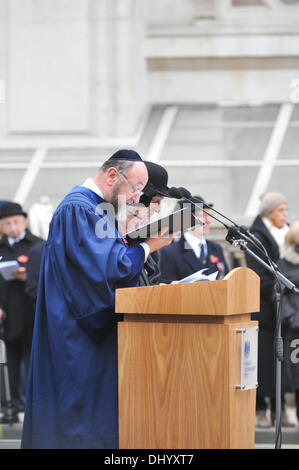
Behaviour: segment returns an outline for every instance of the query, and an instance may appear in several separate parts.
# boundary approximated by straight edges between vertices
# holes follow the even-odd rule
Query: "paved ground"
[[[19,414],[20,423],[11,426],[7,425],[0,425],[0,449],[20,449],[23,415]],[[281,449],[299,449],[299,424],[296,419],[295,409],[291,407],[287,409],[290,417],[297,425],[293,428],[282,428],[282,442]],[[275,428],[272,427],[268,429],[264,429],[256,428],[255,449],[275,449]]]

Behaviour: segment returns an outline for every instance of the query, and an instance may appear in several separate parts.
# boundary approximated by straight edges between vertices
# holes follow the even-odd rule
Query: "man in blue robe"
[[[117,335],[117,317],[114,312],[115,289],[136,286],[148,254],[170,242],[163,238],[150,239],[143,244],[128,248],[121,237],[110,212],[112,206],[118,214],[126,204],[139,201],[140,195],[148,179],[146,167],[138,154],[130,150],[119,150],[105,163],[93,179],[89,179],[81,186],[75,186],[66,196],[56,210],[50,225],[49,236],[45,246],[41,266],[26,404],[23,428],[22,448],[82,449],[87,448],[118,448]]]

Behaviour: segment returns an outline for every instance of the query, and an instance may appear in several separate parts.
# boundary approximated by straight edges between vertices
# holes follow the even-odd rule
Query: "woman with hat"
[[[246,254],[247,266],[255,271],[260,277],[260,311],[253,314],[251,319],[259,321],[259,327],[258,370],[258,382],[256,411],[257,409],[257,426],[266,428],[271,426],[274,422],[275,416],[275,360],[273,352],[273,348],[275,336],[276,316],[275,285],[275,280],[272,274],[252,257]],[[277,192],[269,192],[262,195],[260,201],[259,214],[255,219],[250,230],[261,242],[265,248],[271,260],[277,263],[280,257],[280,246],[284,243],[284,238],[288,229],[287,218],[287,201],[284,195]],[[286,410],[283,405],[282,420],[282,426],[290,426],[294,425],[289,421]],[[271,422],[267,414],[268,405],[266,399],[267,396],[270,400],[271,408]],[[257,255],[263,258],[259,251]],[[254,247],[250,247],[255,251]],[[265,257],[263,261],[267,261]]]

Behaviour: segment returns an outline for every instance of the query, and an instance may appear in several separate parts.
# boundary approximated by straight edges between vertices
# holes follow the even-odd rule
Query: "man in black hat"
[[[146,240],[145,244],[127,247],[118,229],[119,214],[131,204],[138,202],[149,177],[146,166],[137,152],[125,149],[116,152],[102,166],[96,175],[70,191],[55,211],[50,225],[49,234],[42,259],[27,395],[23,427],[22,448],[118,448],[117,321],[121,318],[115,314],[115,290],[119,288],[136,287],[139,283],[140,274],[149,253],[170,242],[160,236]]]
[[[19,204],[12,202],[6,202],[1,206],[0,213],[1,224],[3,235],[0,241],[0,258],[2,255],[2,261],[9,261],[13,260],[18,262],[19,266],[13,274],[13,280],[6,280],[0,274],[0,322],[2,323],[7,356],[10,388],[13,408],[13,421],[18,422],[17,412],[22,410],[23,405],[20,399],[20,374],[22,361],[24,361],[25,369],[27,374],[29,363],[34,317],[34,305],[26,292],[27,273],[27,269],[31,261],[30,253],[33,248],[38,247],[42,248],[42,240],[31,233],[27,227],[27,215]],[[4,415],[1,419],[2,423],[6,423],[9,419],[5,410]]]
[[[151,217],[155,214],[159,214],[161,210],[161,203],[164,197],[171,198],[173,197],[168,186],[168,173],[166,169],[160,165],[150,161],[144,161],[148,172],[148,182],[143,191],[143,193],[140,198],[139,204],[133,205],[128,208],[127,227],[127,231],[133,230],[139,226],[151,222]],[[140,277],[140,285],[153,285],[166,282],[167,280],[161,277],[161,272],[159,266],[160,250],[157,250],[150,254],[147,259]]]
[[[207,205],[201,196],[196,196],[190,199],[193,204],[192,209],[197,217],[205,224],[192,230],[185,232],[178,242],[172,244],[162,249],[160,253],[160,268],[162,276],[172,281],[180,280],[202,269],[208,269],[203,273],[208,275],[218,271],[217,280],[222,278],[227,274],[228,269],[222,248],[219,244],[206,239],[210,227],[211,219],[208,213],[211,204]],[[179,206],[190,205],[189,201],[180,200]],[[205,212],[201,211],[199,207],[203,207]]]

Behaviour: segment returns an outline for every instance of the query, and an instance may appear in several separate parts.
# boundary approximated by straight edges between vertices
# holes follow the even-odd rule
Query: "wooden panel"
[[[229,360],[228,327],[221,325],[199,324],[189,324],[133,323],[119,323],[119,426],[120,448],[227,448],[229,444],[228,419],[230,388],[228,382],[229,378],[228,367]]]
[[[119,448],[139,448],[158,449],[193,448],[220,449],[253,448],[255,435],[255,408],[256,390],[242,391],[235,388],[240,381],[241,335],[237,333],[237,328],[256,325],[256,322],[241,322],[232,324],[176,323],[160,323],[131,322],[119,324]]]
[[[154,286],[123,289],[116,290],[116,313],[142,314],[207,315],[230,315],[248,313],[259,311],[259,294],[260,282],[259,278],[255,272],[247,268],[238,268],[233,270],[226,276],[224,280],[208,282],[200,282],[185,284],[160,285]]]
[[[234,270],[222,281],[177,285],[145,287],[117,290],[117,311],[124,313],[124,321],[118,324],[119,396],[119,448],[176,449],[205,448],[254,448],[255,400],[256,390],[242,391],[235,389],[240,380],[241,335],[236,334],[237,328],[255,325],[250,319],[250,312],[259,310],[259,277],[252,271],[244,267]]]

